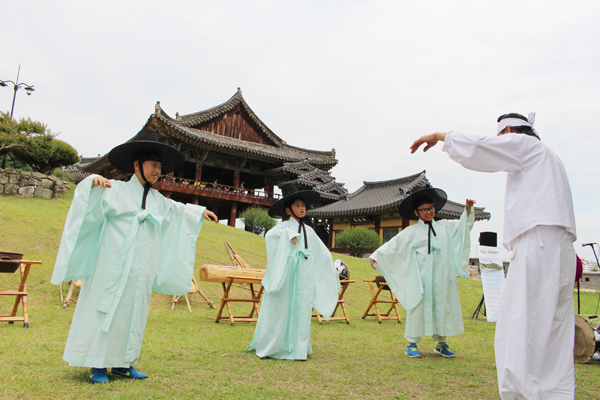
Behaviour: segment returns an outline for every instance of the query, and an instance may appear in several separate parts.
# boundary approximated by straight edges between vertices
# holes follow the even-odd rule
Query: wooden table
[[[16,321],[23,321],[24,325],[23,326],[27,328],[29,327],[29,320],[27,304],[27,295],[26,282],[30,269],[31,265],[38,264],[42,264],[42,261],[37,261],[21,260],[19,268],[21,281],[18,290],[6,290],[0,291],[0,295],[16,296],[15,302],[11,314],[0,315],[0,322],[8,322],[12,324]],[[23,314],[22,318],[16,315],[20,304],[22,304]]]
[[[368,316],[376,316],[378,320],[379,324],[381,324],[383,320],[397,320],[398,323],[401,323],[397,307],[398,301],[395,297],[391,290],[388,289],[388,283],[379,283],[377,292],[375,291],[373,286],[376,281],[374,280],[363,280],[368,283],[372,294],[372,298],[367,309],[361,318],[364,319]],[[378,298],[383,289],[390,292],[391,300],[379,300]],[[377,303],[391,304],[389,310],[385,313],[381,313],[378,308]],[[375,310],[375,313],[368,313],[373,306]],[[396,316],[390,316],[391,310],[395,311]]]
[[[258,304],[261,300],[262,293],[264,288],[261,284],[262,278],[255,278],[244,276],[227,276],[227,282],[222,282],[223,292],[224,292],[220,307],[215,322],[219,323],[221,319],[229,319],[231,327],[232,325],[233,327],[236,321],[245,322],[256,322],[257,320],[259,311]],[[230,292],[231,288],[234,283],[247,283],[251,294],[251,298],[234,298],[230,297]],[[234,303],[235,302],[249,302],[253,304],[249,315],[234,316],[232,312],[230,303]],[[225,305],[227,308],[228,315],[222,315]],[[255,283],[260,285],[260,288],[257,292],[254,287]],[[252,316],[256,313],[256,317]]]
[[[355,280],[340,280],[341,289],[338,295],[338,300],[335,308],[329,321],[341,320],[345,320],[347,324],[351,324],[345,307],[345,302],[343,299],[344,294],[350,283],[355,283]],[[320,314],[316,309],[315,312],[312,316],[317,318],[318,323],[322,325],[322,321],[324,320]],[[335,317],[335,313],[340,305],[344,315],[343,317]]]

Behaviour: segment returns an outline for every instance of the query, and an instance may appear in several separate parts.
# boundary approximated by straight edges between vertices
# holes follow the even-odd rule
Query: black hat
[[[484,246],[493,247],[497,247],[497,233],[495,232],[480,232],[479,241],[480,245]]]
[[[307,210],[319,202],[320,196],[318,192],[310,190],[299,191],[294,183],[288,183],[279,187],[281,188],[283,197],[271,206],[267,214],[273,218],[281,218],[287,216],[285,209],[287,204],[297,199],[302,199],[305,204]]]
[[[134,172],[133,162],[139,154],[146,153],[153,153],[159,156],[162,167],[161,172],[164,174],[172,172],[179,169],[183,166],[185,159],[182,153],[177,149],[171,146],[158,141],[158,134],[152,130],[144,129],[137,134],[135,140],[125,143],[114,148],[109,152],[108,157],[110,163],[118,169],[128,172]]]
[[[405,199],[399,206],[399,212],[403,219],[416,220],[418,219],[414,212],[416,203],[423,198],[427,198],[431,200],[437,212],[441,210],[447,201],[447,195],[443,190],[435,188],[424,188],[414,192]]]

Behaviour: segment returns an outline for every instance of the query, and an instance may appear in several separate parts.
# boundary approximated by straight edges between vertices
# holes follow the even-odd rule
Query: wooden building
[[[279,198],[274,192],[274,185],[287,181],[300,179],[305,185],[309,185],[312,179],[314,185],[322,186],[325,204],[338,199],[335,194],[343,195],[347,193],[342,185],[336,185],[328,171],[337,164],[335,149],[328,151],[310,150],[289,145],[266,126],[249,107],[239,88],[233,97],[224,103],[206,110],[186,115],[175,114],[175,119],[168,115],[157,101],[154,112],[139,129],[147,128],[157,132],[160,141],[179,148],[185,156],[185,165],[178,171],[163,177],[153,187],[166,196],[185,203],[201,204],[216,213],[219,219],[228,219],[230,225],[235,227],[235,220],[239,212],[252,205],[268,207]],[[131,174],[115,169],[109,162],[106,154],[81,168],[88,173],[97,173],[111,179],[128,179]]]
[[[364,182],[362,187],[355,192],[340,200],[308,211],[307,216],[327,224],[328,237],[326,243],[329,249],[339,252],[346,252],[344,248],[336,248],[335,241],[335,233],[352,226],[357,226],[375,230],[385,243],[403,229],[418,221],[402,219],[399,214],[398,209],[401,202],[414,191],[422,188],[431,187],[424,171],[417,174],[393,180],[373,182]],[[436,210],[435,219],[459,219],[464,209],[464,204],[448,200],[445,206],[440,210]],[[474,207],[476,221],[492,218],[490,214],[480,207]]]

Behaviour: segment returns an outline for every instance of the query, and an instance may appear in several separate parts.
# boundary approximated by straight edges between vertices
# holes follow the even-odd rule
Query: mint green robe
[[[474,221],[474,211],[467,218],[465,210],[459,220],[441,220],[432,222],[437,236],[431,235],[431,253],[428,255],[428,227],[421,219],[417,224],[407,227],[373,253],[370,258],[376,261],[377,270],[384,276],[390,288],[401,304],[407,311],[405,336],[410,337],[430,336],[436,334],[442,336],[458,335],[464,332],[461,309],[457,285],[457,274],[462,278],[468,278],[468,260],[470,249],[470,234]]]
[[[262,284],[265,292],[262,302],[253,340],[246,350],[256,349],[256,356],[283,359],[307,360],[307,354],[312,354],[310,335],[312,313],[313,307],[328,321],[336,306],[340,287],[339,278],[331,254],[310,226],[306,226],[308,249],[305,248],[303,235],[298,233],[299,224],[296,220],[290,219],[277,225],[267,233],[266,238],[268,265]],[[299,239],[297,245],[292,245],[291,240],[294,236]]]
[[[189,293],[193,275],[196,241],[202,225],[204,207],[180,203],[167,199],[154,189],[148,193],[145,210],[141,209],[143,187],[134,174],[129,182],[111,181],[112,188],[103,189],[92,186],[92,175],[78,185],[66,222],[51,282],[56,284],[73,279],[84,279],[73,318],[63,358],[72,366],[101,368],[110,367],[126,367],[137,362],[139,356],[148,315],[152,291],[174,295],[183,295]]]

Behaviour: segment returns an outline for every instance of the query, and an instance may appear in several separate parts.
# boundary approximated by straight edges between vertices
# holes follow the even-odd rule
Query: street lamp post
[[[14,82],[9,80],[5,81],[0,79],[0,87],[4,87],[8,86],[7,83],[13,84],[14,91],[11,110],[10,117],[12,120],[17,91],[22,88],[26,89],[27,95],[31,95],[31,93],[35,90],[33,85],[29,85],[23,82],[19,83],[20,65],[19,65],[17,77],[16,82]]]
[[[16,82],[11,81],[9,80],[5,81],[0,79],[0,87],[4,87],[8,86],[7,83],[13,84],[14,91],[11,109],[10,116],[11,120],[13,117],[13,115],[16,97],[17,91],[22,88],[26,89],[27,95],[31,95],[31,93],[35,90],[33,85],[29,85],[23,82],[19,82],[20,69],[20,65],[19,65],[17,77]],[[5,154],[3,158],[2,165],[2,169],[6,169],[6,164],[7,154]]]

